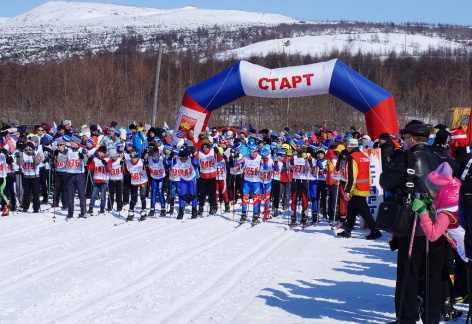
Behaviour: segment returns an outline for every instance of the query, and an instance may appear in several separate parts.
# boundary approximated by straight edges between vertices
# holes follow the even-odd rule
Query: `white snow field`
[[[66,211],[55,210],[56,220],[52,208],[42,213],[14,213],[0,219],[0,323],[353,323],[384,323],[394,320],[395,253],[388,248],[388,232],[379,240],[369,241],[363,238],[369,232],[356,228],[351,239],[337,238],[325,220],[316,227],[288,229],[286,216],[280,216],[253,227],[248,223],[236,229],[232,212],[190,220],[189,206],[182,222],[174,217],[149,218],[145,221],[123,222],[127,212],[100,215],[82,219],[65,220]],[[237,204],[234,218],[239,219],[240,206]]]

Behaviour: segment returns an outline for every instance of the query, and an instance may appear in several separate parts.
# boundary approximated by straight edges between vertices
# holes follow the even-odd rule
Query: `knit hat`
[[[383,140],[388,141],[386,140],[390,139],[390,135],[387,133],[381,133],[379,136],[379,140]]]
[[[129,127],[130,131],[132,129],[137,129],[136,125],[134,124],[130,124]]]
[[[18,127],[20,124],[19,120],[13,120],[13,122],[11,124],[12,127]]]
[[[35,142],[38,143],[39,143],[39,137],[35,135],[33,136],[31,136],[30,140]]]
[[[448,162],[442,162],[437,169],[429,174],[426,179],[425,183],[428,189],[432,191],[437,193],[444,186],[453,180],[452,169]]]
[[[133,141],[130,140],[125,142],[125,146],[133,146]]]
[[[358,147],[359,143],[358,145],[358,140],[354,138],[350,138],[348,142],[347,147],[351,147],[352,148],[354,147]]]
[[[64,141],[69,142],[71,141],[71,137],[68,135],[63,135],[62,138]]]
[[[71,124],[71,120],[63,120],[62,123],[63,126],[67,126],[68,125],[73,126]]]
[[[35,147],[34,145],[31,141],[27,141],[29,142],[26,142],[26,146],[27,146],[33,149],[34,151]]]
[[[279,149],[276,154],[278,155],[276,156],[285,157],[286,155],[286,151],[281,149]]]
[[[44,129],[46,133],[49,133],[52,128],[50,125],[46,125],[45,127],[44,125]]]
[[[97,150],[99,152],[105,153],[106,155],[107,150],[106,146],[101,145]]]
[[[338,142],[341,143],[345,140],[344,139],[342,135],[336,135],[335,139],[334,137],[334,142]]]
[[[81,140],[78,136],[74,135],[73,135],[70,140],[72,142],[76,142],[74,143],[80,144],[81,142]]]
[[[450,150],[452,153],[458,149],[459,148],[467,146],[469,144],[469,140],[467,136],[467,133],[463,130],[462,126],[459,126],[459,127],[452,131],[449,138],[449,146]]]
[[[109,153],[110,157],[116,157],[118,155],[116,149],[110,149]]]
[[[449,134],[449,132],[445,129],[439,129],[436,133],[436,135],[434,139],[433,146],[442,146],[446,144]]]
[[[90,127],[90,131],[97,131],[98,129],[97,125],[91,125]]]
[[[185,150],[180,150],[178,154],[179,158],[184,158],[189,156],[189,155],[188,151],[184,149]]]
[[[88,137],[87,142],[93,145],[95,145],[95,143],[93,139],[94,138],[89,138]]]
[[[172,150],[172,146],[171,146],[167,144],[165,145],[164,146],[164,150],[168,150],[171,151]]]
[[[242,144],[239,142],[238,142],[234,144],[233,149],[236,151],[240,151],[242,148]]]

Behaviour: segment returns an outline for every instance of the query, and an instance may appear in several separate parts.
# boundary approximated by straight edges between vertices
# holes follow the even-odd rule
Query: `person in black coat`
[[[390,163],[380,176],[380,186],[385,190],[391,191],[397,195],[405,195],[407,178],[407,157],[409,152],[414,153],[414,189],[417,197],[431,197],[425,183],[425,179],[429,173],[435,170],[443,161],[440,156],[433,151],[432,147],[427,145],[430,132],[426,125],[415,122],[406,126],[402,131],[405,152],[401,153],[395,160]],[[426,238],[419,221],[417,222],[414,235],[398,236],[397,241],[398,248],[397,267],[397,277],[395,293],[395,310],[399,323],[416,323],[419,318],[419,304],[417,298],[420,280],[424,273],[421,269],[426,269]],[[441,300],[441,277],[445,255],[444,243],[445,239],[443,235],[438,241],[429,243],[429,259],[428,276],[429,294],[427,311],[421,314],[423,323],[427,323],[426,317],[430,323],[436,323],[440,322]],[[409,248],[411,239],[413,244],[411,256],[409,256]]]
[[[395,145],[391,139],[389,134],[387,133],[384,133],[380,134],[378,143],[380,144],[378,146],[381,150],[381,154],[382,170],[386,169],[388,164],[392,158],[393,157],[393,153],[395,149]]]

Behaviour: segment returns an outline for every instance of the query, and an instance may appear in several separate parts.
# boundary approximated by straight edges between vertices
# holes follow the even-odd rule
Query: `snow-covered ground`
[[[52,209],[43,213],[16,213],[0,219],[0,323],[384,323],[394,319],[393,302],[396,254],[388,250],[388,234],[375,241],[364,240],[367,231],[355,230],[351,239],[337,238],[326,222],[307,229],[288,229],[286,217],[282,216],[251,228],[249,224],[237,228],[231,213],[190,220],[187,212],[183,221],[168,217],[124,223],[124,214],[108,214],[65,222],[65,212],[57,210],[55,223]],[[236,207],[235,219],[239,218],[239,206]]]
[[[467,46],[443,39],[419,35],[409,35],[397,33],[382,33],[339,34],[314,36],[305,36],[263,41],[219,54],[220,58],[234,57],[238,59],[246,59],[252,56],[264,56],[273,53],[278,53],[295,54],[317,56],[327,56],[336,51],[343,52],[347,52],[353,55],[360,53],[365,55],[370,53],[375,56],[386,58],[392,52],[399,54],[406,52],[409,55],[418,55],[429,50],[442,49],[449,49],[454,50],[459,49],[468,50]]]

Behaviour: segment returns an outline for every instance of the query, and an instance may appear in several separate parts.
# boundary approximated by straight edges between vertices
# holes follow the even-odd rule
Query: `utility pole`
[[[163,41],[159,39],[158,59],[155,78],[154,91],[153,105],[152,118],[152,125],[150,126],[155,127],[156,125],[157,110],[158,94],[158,89],[160,73],[161,62],[163,49]]]

